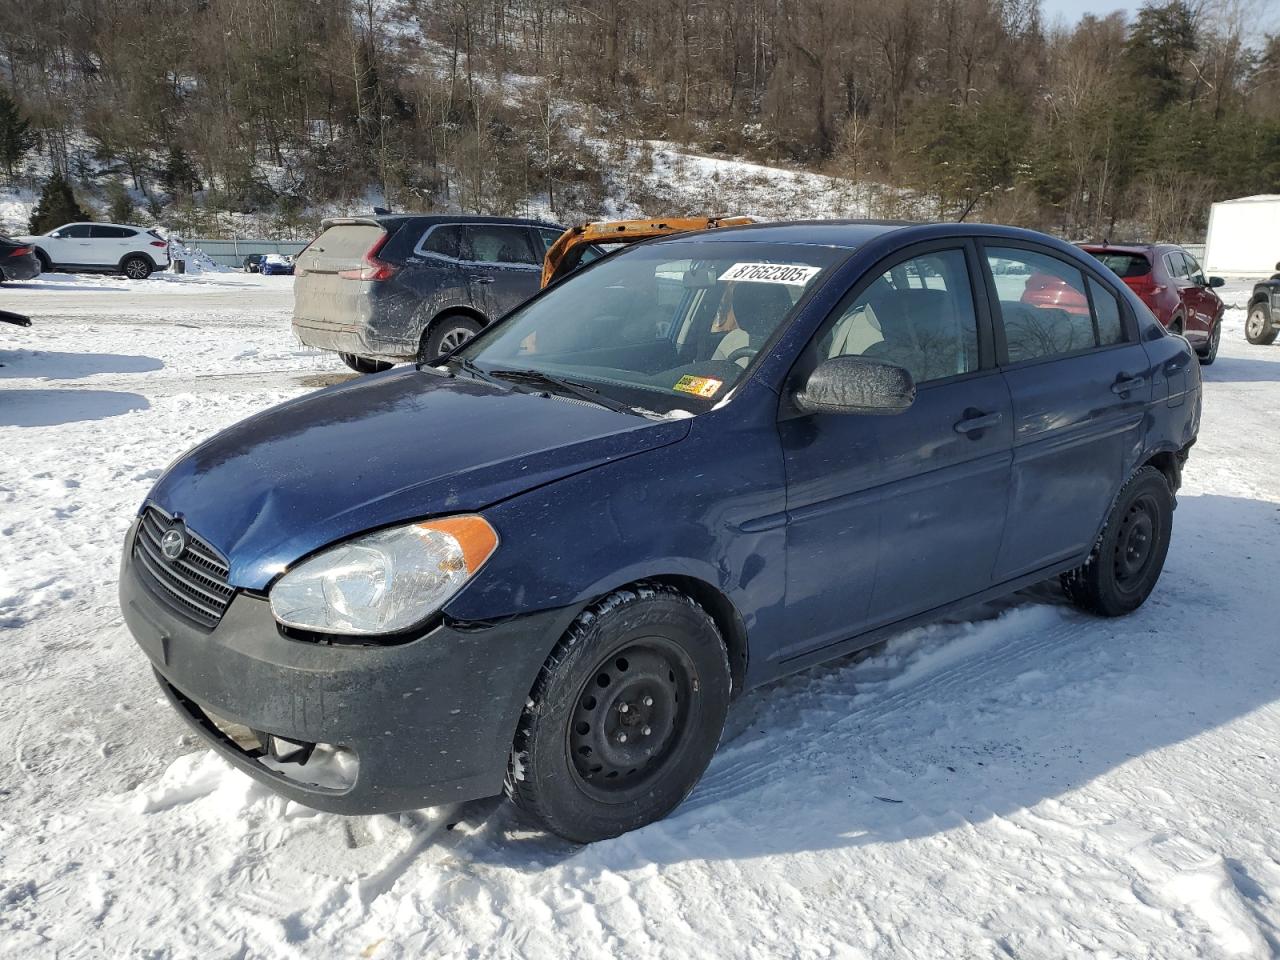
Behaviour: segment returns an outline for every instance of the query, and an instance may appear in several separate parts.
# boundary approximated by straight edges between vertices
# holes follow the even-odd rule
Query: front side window
[[[540,251],[544,257],[561,235],[561,232],[553,229],[541,228],[536,228],[535,232],[538,238]]]
[[[816,338],[819,359],[849,355],[866,356],[906,368],[918,384],[974,371],[979,365],[977,322],[964,252],[958,249],[927,253],[895,265],[876,278],[849,306],[838,309]]]
[[[540,262],[534,255],[527,229],[517,226],[491,225],[474,225],[466,228],[470,251],[470,259],[474,262],[535,265]]]
[[[73,238],[86,239],[90,237],[90,224],[75,224],[61,228],[57,232],[61,238]]]
[[[485,374],[499,377],[514,371],[537,371],[583,384],[630,405],[662,413],[678,408],[699,413],[727,395],[778,328],[787,321],[800,298],[828,268],[844,259],[849,251],[827,247],[741,242],[683,242],[640,246],[608,258],[572,276],[484,332],[458,354]]]
[[[1166,255],[1166,261],[1169,271],[1171,277],[1178,278],[1189,278],[1189,271],[1184,257],[1180,252],[1174,251]]]
[[[1187,269],[1187,275],[1195,282],[1201,285],[1208,285],[1201,266],[1193,256],[1185,251],[1183,251],[1183,255]]]
[[[1083,271],[1051,255],[1023,249],[987,247],[986,254],[994,280],[1010,363],[1069,354],[1098,346],[1100,342],[1091,311]]]

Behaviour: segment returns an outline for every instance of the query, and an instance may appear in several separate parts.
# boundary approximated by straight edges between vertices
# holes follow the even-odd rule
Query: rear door
[[[480,304],[490,322],[498,319],[536,293],[540,285],[542,259],[535,255],[530,228],[519,225],[491,224],[468,224],[465,229],[466,248],[464,254],[473,303]]]
[[[873,269],[874,277],[855,286],[817,335],[805,363],[811,367],[829,357],[857,354],[908,368],[919,387],[915,404],[896,416],[815,415],[783,417],[779,424],[788,480],[788,608],[797,625],[797,645],[783,655],[795,655],[988,589],[1003,533],[1009,481],[1012,409],[1006,384],[995,364],[987,319],[972,294],[980,279],[974,246],[955,240],[914,248]]]
[[[985,244],[983,258],[996,321],[997,343],[1013,406],[1013,454],[1009,514],[996,565],[996,579],[1001,581],[1028,574],[1087,551],[1140,444],[1145,408],[1153,392],[1147,353],[1136,340],[1136,324],[1102,278],[1034,244],[1002,241]],[[1052,277],[1072,295],[1061,300],[1073,306],[1066,310],[1024,296],[1030,279]]]
[[[381,225],[374,223],[345,223],[331,225],[299,255],[297,267],[300,272],[294,283],[295,304],[294,313],[296,318],[319,323],[349,325],[367,313],[368,283],[341,277],[341,271],[360,270],[365,254],[385,236]]]
[[[93,224],[90,229],[91,253],[93,258],[92,262],[99,265],[117,265],[125,255],[138,247],[137,232],[129,228],[98,224]]]

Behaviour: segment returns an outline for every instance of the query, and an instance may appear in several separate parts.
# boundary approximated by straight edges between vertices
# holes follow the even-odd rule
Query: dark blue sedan
[[[691,791],[718,744],[730,699],[747,688],[864,647],[903,627],[1057,576],[1078,605],[1106,617],[1133,612],[1155,587],[1169,545],[1175,491],[1200,422],[1200,370],[1185,339],[1169,335],[1118,277],[1077,249],[1040,234],[1002,227],[821,222],[762,225],[664,238],[605,257],[530,300],[437,365],[389,371],[308,395],[248,419],[205,442],[172,465],[148,496],[125,542],[120,591],[124,616],[173,706],[231,762],[285,795],[320,809],[349,813],[401,810],[505,792],[538,823],[574,841],[613,836],[664,816]]]

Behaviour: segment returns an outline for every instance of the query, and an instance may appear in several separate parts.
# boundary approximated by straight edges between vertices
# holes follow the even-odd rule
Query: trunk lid
[[[374,219],[349,218],[340,220],[325,220],[322,232],[296,259],[294,317],[310,321],[350,325],[360,314],[359,306],[369,292],[366,283],[341,277],[343,271],[359,270],[363,266],[366,253],[382,242],[387,233],[386,228]]]

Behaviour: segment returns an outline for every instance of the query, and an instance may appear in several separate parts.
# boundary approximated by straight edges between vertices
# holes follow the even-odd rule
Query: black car
[[[375,372],[398,362],[429,362],[453,349],[539,291],[544,254],[563,232],[563,226],[531,220],[472,216],[389,215],[324,220],[322,232],[296,259],[293,330],[303,344],[337,352],[348,365],[361,372]]]
[[[1246,339],[1253,345],[1268,345],[1274,342],[1280,330],[1280,263],[1276,263],[1277,272],[1267,280],[1255,284],[1250,298],[1245,328]]]
[[[260,272],[262,263],[265,258],[266,254],[251,254],[243,258],[242,265],[242,270],[247,273],[256,273]]]
[[[36,255],[34,246],[4,237],[0,237],[0,282],[7,280],[20,281],[33,279],[41,273],[40,263]]]

